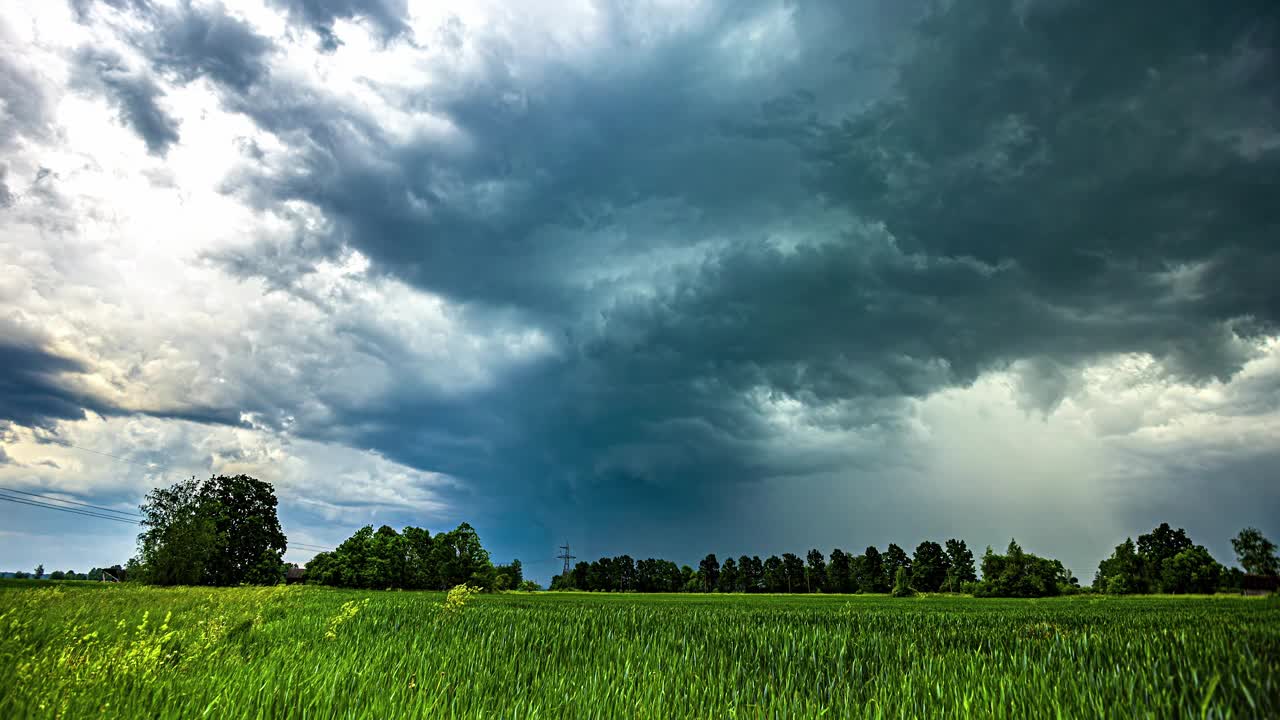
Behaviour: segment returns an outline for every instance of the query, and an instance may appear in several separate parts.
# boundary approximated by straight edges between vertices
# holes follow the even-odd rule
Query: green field
[[[1280,717],[1280,605],[1273,599],[1161,597],[1143,598],[1083,597],[1037,600],[980,600],[952,597],[673,595],[504,594],[476,597],[460,611],[445,610],[440,593],[343,591],[315,587],[206,589],[11,582],[0,583],[0,717],[153,717],[176,718],[371,717],[623,717],[627,718],[734,717],[1265,717]]]

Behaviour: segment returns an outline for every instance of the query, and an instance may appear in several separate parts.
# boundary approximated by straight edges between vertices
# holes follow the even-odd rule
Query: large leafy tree
[[[681,589],[681,578],[680,568],[672,561],[649,558],[635,563],[635,589],[640,592],[675,592]]]
[[[1142,593],[1146,591],[1141,570],[1141,559],[1132,538],[1127,538],[1124,542],[1116,546],[1111,556],[1101,561],[1093,583],[1095,591],[1116,594]]]
[[[1203,546],[1196,545],[1181,552],[1164,562],[1162,569],[1162,592],[1179,594],[1186,593],[1196,593],[1209,594],[1217,591],[1222,576],[1223,568]]]
[[[385,524],[375,531],[371,525],[360,528],[330,553],[318,553],[307,565],[307,582],[344,587],[378,589],[398,588],[413,589],[445,589],[464,583],[490,590],[495,586],[498,574],[474,529],[464,522],[457,529],[432,537],[428,530],[407,526],[401,534]],[[502,568],[509,587],[518,587],[523,578],[518,561]],[[569,578],[561,578],[559,584],[565,584]]]
[[[483,546],[477,533],[473,527],[464,522],[453,530],[438,534],[433,538],[431,547],[432,563],[439,577],[439,589],[446,589],[465,583],[484,589],[493,588],[495,572],[488,552]]]
[[[1241,531],[1232,541],[1232,545],[1240,565],[1246,573],[1258,575],[1267,575],[1271,576],[1280,575],[1280,559],[1277,555],[1276,545],[1264,536],[1258,529],[1250,527]]]
[[[369,579],[368,587],[383,589],[390,588],[403,588],[407,586],[407,551],[403,537],[396,530],[384,524],[370,537],[367,558],[368,567],[366,572]]]
[[[1193,542],[1183,528],[1174,529],[1167,523],[1162,523],[1150,533],[1140,535],[1137,542],[1137,550],[1142,559],[1141,570],[1145,586],[1151,590],[1161,589],[1164,563],[1183,551],[1193,548]]]
[[[947,576],[950,564],[948,558],[940,544],[930,541],[923,541],[917,546],[913,558],[911,577],[912,586],[917,590],[925,592],[936,592],[940,590]]]
[[[201,484],[198,494],[198,502],[213,524],[218,549],[207,560],[206,573],[208,584],[216,585],[257,584],[275,584],[283,581],[285,570],[283,558],[287,543],[277,516],[277,500],[272,485],[242,474],[234,476],[216,476]]]
[[[147,494],[141,507],[143,532],[138,536],[137,579],[158,585],[191,585],[214,584],[211,569],[214,555],[221,552],[216,527],[208,508],[201,501],[201,482],[192,477],[166,488],[156,488]]]
[[[277,500],[271,485],[245,475],[212,477],[206,481],[186,480],[148,493],[141,508],[144,528],[138,539],[139,554],[135,564],[142,580],[156,584],[202,584],[206,585],[273,584],[283,581],[286,540],[277,518]]]
[[[1149,533],[1140,535],[1137,542],[1129,539],[1117,546],[1111,556],[1101,562],[1093,583],[1096,590],[1116,594],[1159,592],[1179,593],[1201,591],[1186,589],[1190,587],[1206,587],[1209,578],[1221,579],[1221,568],[1214,560],[1211,565],[1204,559],[1209,557],[1207,551],[1195,545],[1184,530],[1171,528],[1168,523],[1163,523]],[[1178,557],[1183,558],[1174,566],[1170,565]]]
[[[980,597],[1038,597],[1060,595],[1062,586],[1070,584],[1070,575],[1060,561],[1040,557],[1024,551],[1015,541],[1011,540],[1005,555],[998,555],[988,546],[982,561],[983,580],[979,585],[976,595]]]

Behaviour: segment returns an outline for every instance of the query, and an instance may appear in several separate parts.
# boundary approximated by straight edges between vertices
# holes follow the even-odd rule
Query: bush
[[[475,595],[482,589],[464,584],[460,584],[449,590],[442,606],[444,611],[448,613],[460,613]]]
[[[891,592],[893,597],[910,597],[916,594],[915,590],[910,587],[909,580],[909,576],[905,568],[899,567],[896,573],[894,586]]]
[[[1107,580],[1106,594],[1121,595],[1131,594],[1133,589],[1128,576],[1123,574],[1113,576]]]

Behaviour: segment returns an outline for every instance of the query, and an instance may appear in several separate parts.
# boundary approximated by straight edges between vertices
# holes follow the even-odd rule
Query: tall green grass
[[[0,717],[315,718],[465,717],[517,718],[1014,717],[1264,718],[1280,716],[1280,606],[1269,600],[1234,598],[1071,598],[1009,601],[938,597],[899,600],[864,596],[654,596],[559,594],[479,596],[446,610],[442,593],[343,591],[310,587],[209,589],[9,583],[0,586]]]

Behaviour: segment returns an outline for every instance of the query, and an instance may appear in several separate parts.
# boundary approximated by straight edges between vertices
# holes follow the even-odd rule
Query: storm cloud
[[[1280,389],[1274,361],[1280,329],[1280,205],[1274,201],[1280,169],[1280,21],[1268,3],[947,2],[702,2],[678,10],[651,3],[487,5],[426,15],[406,2],[271,0],[250,13],[219,4],[106,3],[136,21],[117,25],[83,2],[73,15],[85,27],[112,32],[123,50],[71,50],[72,87],[99,93],[159,162],[181,152],[208,160],[213,129],[187,142],[200,117],[226,118],[216,178],[196,174],[194,159],[169,163],[203,183],[210,207],[236,207],[236,227],[182,255],[226,306],[189,308],[196,321],[153,339],[97,341],[76,368],[33,354],[12,356],[28,370],[5,388],[4,416],[21,426],[73,419],[91,396],[102,412],[234,426],[379,453],[393,463],[454,478],[439,502],[487,516],[511,549],[547,543],[562,531],[610,552],[672,551],[662,543],[874,542],[895,523],[917,533],[959,532],[998,524],[1035,529],[1022,500],[980,508],[961,524],[943,504],[920,503],[939,482],[963,504],[989,462],[949,440],[977,428],[1054,453],[1093,453],[1074,494],[1054,501],[1117,505],[1111,522],[1080,556],[1112,543],[1117,526],[1141,516],[1139,491],[1116,500],[1111,489],[1197,474],[1188,465],[1153,463],[1135,443],[1162,443],[1192,416],[1244,422],[1261,444],[1200,466],[1247,476],[1274,454]],[[7,135],[36,134],[52,114],[35,100],[12,108]],[[1220,474],[1209,470],[1160,502],[1194,517],[1194,493]],[[1007,470],[1045,497],[1054,492],[1030,456]],[[808,540],[800,516],[821,497],[835,504]],[[68,391],[51,378],[70,370],[110,378]],[[784,516],[750,538],[762,502]],[[30,74],[0,66],[0,82],[40,87]],[[1251,484],[1259,507],[1280,510],[1280,494]],[[944,458],[955,463],[955,482],[937,476]],[[1082,433],[1052,446],[1048,433]]]
[[[78,53],[76,60],[77,73],[74,80],[75,86],[82,90],[101,93],[117,109],[119,121],[133,129],[145,143],[150,153],[163,156],[179,138],[179,122],[159,103],[165,92],[145,70],[128,67],[121,54],[108,50],[85,48]]]

